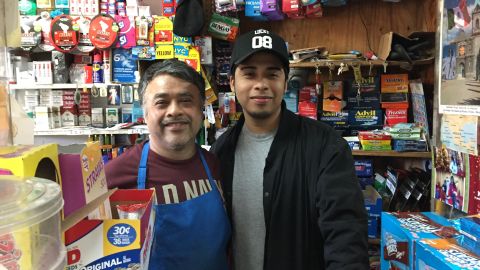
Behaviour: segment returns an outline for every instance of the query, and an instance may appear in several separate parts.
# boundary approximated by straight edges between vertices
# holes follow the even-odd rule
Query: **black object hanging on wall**
[[[177,5],[175,17],[174,22],[174,27],[173,31],[176,35],[184,37],[190,37],[200,35],[204,24],[204,13],[202,4],[202,0],[180,0]]]

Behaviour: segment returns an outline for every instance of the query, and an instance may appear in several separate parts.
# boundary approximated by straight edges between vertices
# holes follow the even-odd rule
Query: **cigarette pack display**
[[[119,109],[117,108],[106,108],[106,125],[109,127],[113,126],[119,123]]]
[[[104,128],[105,126],[105,121],[104,112],[103,108],[92,108],[92,125],[93,127]]]

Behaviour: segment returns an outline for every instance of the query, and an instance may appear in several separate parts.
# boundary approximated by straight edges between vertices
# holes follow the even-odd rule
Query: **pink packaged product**
[[[135,28],[135,24],[129,17],[125,16],[116,15],[115,20],[119,28],[118,37],[118,41],[116,45],[117,48],[123,48],[128,49],[133,47],[136,46]]]

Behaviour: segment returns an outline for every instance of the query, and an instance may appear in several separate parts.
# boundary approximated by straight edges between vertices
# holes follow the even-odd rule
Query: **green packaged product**
[[[238,31],[239,24],[239,20],[235,18],[227,17],[214,13],[209,24],[208,31],[212,37],[219,39],[230,41],[234,41]]]

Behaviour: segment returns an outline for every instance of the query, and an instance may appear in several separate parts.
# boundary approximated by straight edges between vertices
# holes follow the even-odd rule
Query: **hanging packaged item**
[[[117,48],[123,48],[128,49],[133,47],[136,45],[135,28],[135,24],[133,18],[128,17],[124,16],[115,15],[115,20],[119,28],[118,37],[118,41],[116,45]]]
[[[176,12],[176,8],[177,4],[175,0],[161,0],[162,12],[162,16],[170,17],[174,16]]]
[[[36,4],[36,0],[21,0],[18,2],[18,6],[20,14],[21,15],[36,15],[36,11],[37,7]]]
[[[154,38],[153,17],[139,16],[135,18],[135,23],[136,39],[137,43],[135,43],[139,46],[153,46],[154,42]]]
[[[245,16],[249,17],[254,20],[259,21],[264,21],[268,20],[268,18],[262,14],[260,9],[261,7],[261,0],[253,0],[251,1],[247,1],[245,4]]]
[[[260,3],[260,12],[268,18],[268,20],[282,20],[286,17],[285,16],[281,11],[278,0],[261,0]]]
[[[224,40],[230,41],[234,41],[238,33],[239,29],[239,19],[235,18],[227,17],[214,13],[209,24],[208,31],[212,36],[212,37]]]
[[[42,11],[40,16],[35,24],[35,31],[37,32],[41,32],[41,41],[39,45],[38,46],[41,50],[46,51],[52,51],[56,48],[52,45],[52,42],[50,38],[51,26],[51,17],[49,12],[45,11],[43,13]]]
[[[237,9],[236,6],[236,1],[232,0],[215,0],[215,12],[219,13],[223,13],[228,11],[232,11]]]
[[[323,111],[336,112],[340,112],[342,108],[343,94],[343,82],[341,81],[330,81],[324,83],[323,92]]]
[[[53,46],[58,50],[62,52],[69,52],[73,50],[77,46],[78,42],[78,31],[73,29],[73,20],[71,16],[66,15],[62,15],[54,18],[51,23],[51,29],[50,36]]]
[[[80,51],[80,52],[87,53],[93,51],[94,47],[90,39],[89,34],[90,26],[91,22],[91,18],[82,16],[74,19],[76,25],[78,26],[79,32],[79,38],[78,45],[76,49]]]
[[[138,70],[137,61],[132,59],[132,53],[130,50],[122,49],[114,49],[113,52],[113,58],[112,56],[113,61],[112,65],[113,77],[113,82],[124,83],[135,83],[138,76]]]
[[[173,44],[174,40],[173,39],[173,24],[171,20],[166,17],[160,16],[154,16],[154,35],[155,45],[169,44]]]
[[[21,48],[28,51],[36,47],[40,44],[41,40],[41,35],[40,31],[35,31],[35,27],[39,18],[39,16],[21,16],[20,19],[21,41]]]
[[[117,37],[119,28],[113,17],[108,15],[97,15],[91,20],[89,34],[90,39],[95,48],[100,49],[107,49],[113,46],[117,40]]]

